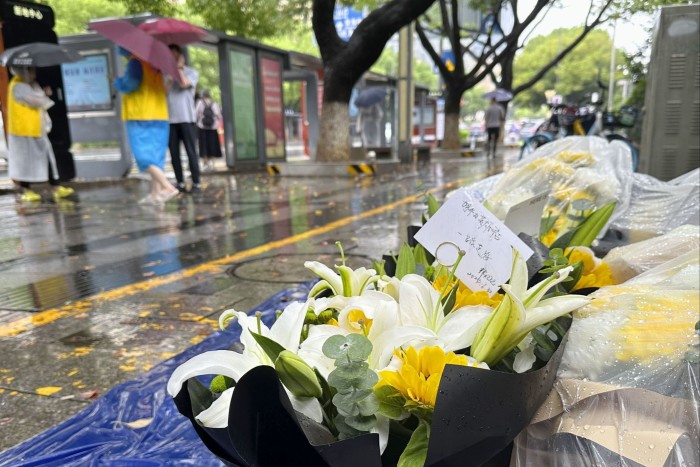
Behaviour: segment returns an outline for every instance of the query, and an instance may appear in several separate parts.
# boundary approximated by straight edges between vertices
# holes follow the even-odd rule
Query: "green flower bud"
[[[325,310],[318,315],[318,322],[324,324],[334,317],[333,311],[331,310]]]
[[[223,393],[227,389],[235,385],[234,379],[230,378],[223,375],[219,375],[212,379],[210,386],[210,390],[215,393]]]
[[[284,349],[279,355],[275,362],[275,368],[282,383],[291,393],[298,397],[312,397],[319,398],[322,394],[322,390],[317,377],[314,371],[302,358],[290,351]]]
[[[304,324],[316,324],[317,322],[317,317],[313,310],[308,310],[305,317]]]

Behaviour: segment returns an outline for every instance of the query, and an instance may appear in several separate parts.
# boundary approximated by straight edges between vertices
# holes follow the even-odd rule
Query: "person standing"
[[[180,47],[174,43],[168,46],[178,66],[180,84],[171,78],[166,78],[166,86],[168,90],[167,99],[168,104],[170,128],[169,147],[171,161],[177,182],[177,189],[184,193],[188,192],[184,179],[180,155],[180,142],[184,145],[188,160],[192,181],[192,186],[189,192],[195,193],[201,191],[199,161],[195,146],[195,92],[198,79],[198,72],[185,64],[185,57]]]
[[[162,74],[146,62],[138,58],[125,49],[119,48],[120,53],[128,58],[125,74],[115,80],[114,85],[117,90],[123,93],[122,100],[122,118],[125,122],[129,143],[137,165],[141,172],[147,172],[151,178],[151,193],[138,203],[160,205],[175,196],[178,192],[169,182],[164,172],[164,166],[169,132],[167,99]]]
[[[487,158],[495,158],[497,145],[500,135],[500,129],[505,121],[505,112],[502,106],[497,103],[496,99],[491,99],[491,103],[485,114],[485,122],[487,130],[488,139],[487,140]]]
[[[221,110],[217,103],[212,99],[209,90],[205,89],[202,91],[201,98],[197,102],[195,111],[198,130],[199,154],[204,160],[204,170],[210,170],[214,167],[210,160],[212,158],[220,158],[222,155],[218,132],[219,124],[222,120]]]
[[[8,170],[10,179],[21,188],[20,201],[25,202],[40,202],[42,197],[31,189],[31,183],[48,181],[53,188],[53,195],[56,200],[72,195],[75,191],[71,188],[59,185],[55,156],[48,135],[51,129],[51,121],[46,111],[55,104],[50,98],[52,90],[48,87],[42,89],[36,80],[36,69],[32,67],[11,67],[14,76],[10,82],[8,90]]]

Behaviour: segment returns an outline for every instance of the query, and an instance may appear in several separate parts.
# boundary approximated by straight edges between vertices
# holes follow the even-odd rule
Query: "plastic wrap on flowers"
[[[500,219],[504,219],[508,211],[511,207],[548,189],[551,195],[543,214],[550,212],[562,222],[567,222],[569,212],[573,209],[585,210],[616,202],[618,207],[610,219],[615,219],[618,213],[625,210],[630,198],[632,167],[630,149],[620,142],[607,142],[604,138],[592,137],[568,137],[538,148],[529,158],[520,161],[495,182],[491,188],[485,193],[486,199],[485,205]],[[554,228],[561,230],[566,226],[555,224]],[[575,203],[588,206],[578,209]]]
[[[698,225],[700,218],[700,169],[696,169],[668,182],[663,182],[651,176],[637,173],[633,174],[632,193],[630,204],[624,209],[620,209],[620,215],[611,222],[611,228],[621,231],[630,242],[636,242],[666,233],[684,224],[691,224]]]
[[[664,263],[678,256],[679,252],[697,250],[700,246],[700,227],[692,225],[686,225],[677,228],[667,234],[612,249],[602,260],[610,267],[614,283],[621,283]]]
[[[695,249],[646,272],[623,284],[602,288],[594,294],[595,300],[577,312],[569,334],[569,340],[554,389],[530,426],[516,439],[513,459],[516,466],[571,465],[675,466],[700,464],[700,456],[697,447],[700,442],[700,395],[698,365],[700,354],[698,315],[699,306],[700,254]],[[551,460],[551,452],[557,452],[556,462]]]
[[[206,447],[228,465],[269,467],[286,466],[361,466],[376,467],[381,465],[378,435],[371,434],[331,443],[332,435],[318,424],[301,416],[303,423],[298,420],[299,415],[295,412],[274,368],[262,365],[250,370],[238,381],[232,394],[227,428],[211,428],[200,425],[194,418],[200,410],[212,403],[213,394],[195,378],[188,380],[174,399],[180,413],[189,418]]]

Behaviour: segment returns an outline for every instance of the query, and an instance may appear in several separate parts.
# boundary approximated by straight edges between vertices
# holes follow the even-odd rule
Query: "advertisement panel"
[[[106,52],[88,56],[77,62],[61,64],[61,68],[64,86],[66,104],[69,111],[109,110],[113,107],[109,73],[109,56]]]
[[[258,141],[256,129],[256,115],[253,54],[232,49],[230,53],[230,69],[232,85],[232,99],[235,149],[237,160],[258,160]]]
[[[265,129],[264,134],[266,155],[268,159],[275,159],[284,158],[285,153],[284,136],[284,122],[282,88],[282,63],[278,60],[263,57],[260,61],[260,71],[262,79],[263,107]]]

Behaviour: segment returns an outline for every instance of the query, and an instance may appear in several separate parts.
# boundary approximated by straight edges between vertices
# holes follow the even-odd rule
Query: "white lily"
[[[270,329],[258,319],[232,309],[224,312],[219,319],[222,330],[230,320],[236,318],[242,329],[240,340],[245,347],[242,353],[224,350],[206,352],[194,357],[178,367],[171,376],[167,385],[168,393],[173,397],[179,393],[184,382],[189,378],[205,375],[224,375],[237,381],[247,372],[257,366],[263,365],[274,366],[273,362],[258,344],[251,332],[258,333],[273,340],[291,352],[297,353],[304,320],[311,301],[305,303],[297,302],[288,305]],[[213,428],[225,428],[228,423],[228,412],[234,388],[226,389],[212,405],[197,416],[197,420],[205,426]],[[318,422],[322,422],[322,412],[320,404],[317,399],[296,397],[287,391],[293,406],[296,410]]]
[[[403,277],[398,285],[399,307],[399,323],[403,326],[417,326],[429,329],[442,344],[441,347],[446,351],[455,351],[469,347],[481,326],[492,312],[492,308],[484,305],[478,306],[466,306],[452,311],[445,315],[439,292],[423,277],[412,273]]]
[[[380,277],[374,269],[369,269],[362,267],[354,270],[344,265],[334,267],[338,270],[338,274],[332,270],[328,266],[316,261],[306,261],[303,265],[322,279],[309,291],[309,297],[315,297],[323,291],[330,289],[333,295],[339,295],[348,297],[361,295],[370,285],[378,281]]]
[[[522,341],[531,330],[579,308],[588,303],[589,297],[577,295],[563,295],[542,300],[542,298],[551,288],[565,280],[574,268],[570,266],[559,270],[550,277],[527,289],[528,276],[526,262],[514,248],[511,278],[508,284],[502,286],[507,295],[479,331],[474,341],[470,352],[473,357],[490,365],[497,363]]]

